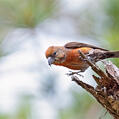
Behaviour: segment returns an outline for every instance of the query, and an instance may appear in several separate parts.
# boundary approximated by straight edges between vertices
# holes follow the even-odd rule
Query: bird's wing
[[[70,42],[64,45],[64,47],[68,49],[74,49],[78,48],[87,47],[95,49],[98,49],[102,50],[107,51],[109,50],[105,49],[91,45],[83,43],[75,42]]]

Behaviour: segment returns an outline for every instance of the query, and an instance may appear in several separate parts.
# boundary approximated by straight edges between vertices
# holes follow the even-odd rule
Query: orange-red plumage
[[[106,58],[117,57],[119,57],[119,53],[118,51],[116,52],[111,52],[105,49],[94,46],[87,44],[76,42],[72,42],[68,43],[63,46],[50,46],[46,51],[46,58],[48,58],[48,61],[50,65],[53,64],[62,66],[66,67],[70,69],[77,70],[85,71],[89,66],[88,65],[81,57],[79,53],[79,50],[89,57],[92,61],[96,62]]]

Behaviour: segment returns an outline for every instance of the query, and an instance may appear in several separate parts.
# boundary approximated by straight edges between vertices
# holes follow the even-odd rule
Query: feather
[[[91,45],[83,43],[75,42],[70,42],[64,45],[64,47],[68,49],[73,49],[85,47],[96,49],[105,50],[103,51],[107,51],[109,50],[105,49]]]

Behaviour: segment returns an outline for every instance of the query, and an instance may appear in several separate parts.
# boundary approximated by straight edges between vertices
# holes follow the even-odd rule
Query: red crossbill
[[[70,42],[68,43],[63,46],[50,46],[46,51],[46,57],[48,60],[49,65],[51,65],[52,64],[66,67],[70,69],[77,70],[81,70],[79,71],[84,72],[89,66],[86,62],[80,55],[79,51],[83,52],[89,59],[90,60],[94,63],[96,63],[98,61],[108,58],[119,58],[119,51],[115,51],[113,52],[106,49],[101,48],[91,45],[83,43],[75,42]]]

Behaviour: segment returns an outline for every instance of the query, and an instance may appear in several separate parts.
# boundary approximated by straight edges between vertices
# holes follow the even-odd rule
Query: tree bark
[[[79,80],[80,79],[76,76],[72,75],[72,81],[74,81],[83,88],[95,97],[96,100],[114,117],[114,119],[119,119],[119,68],[118,68],[111,62],[103,61],[105,68],[106,72],[102,71],[97,65],[92,63],[82,52],[79,52],[83,59],[87,60],[86,61],[91,67],[94,71],[95,72],[100,76],[98,77],[94,75],[93,74],[93,79],[96,81],[97,85],[97,86],[95,89],[94,87]]]

